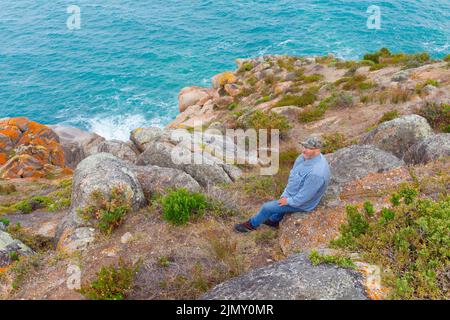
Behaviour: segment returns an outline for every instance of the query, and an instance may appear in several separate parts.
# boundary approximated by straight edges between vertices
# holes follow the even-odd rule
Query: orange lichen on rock
[[[59,142],[59,138],[56,133],[46,126],[37,122],[31,121],[24,117],[19,117],[0,121],[0,178],[10,179],[13,178],[38,178],[43,177],[56,169],[65,167],[64,151]]]
[[[378,266],[369,264],[364,262],[356,262],[357,269],[363,276],[365,280],[364,286],[367,294],[370,299],[375,300],[384,300],[388,298],[389,292],[389,288],[385,287],[382,285],[380,268]]]
[[[0,165],[4,165],[7,162],[8,156],[6,153],[0,153]]]
[[[9,270],[10,267],[8,266],[6,267],[0,267],[0,274],[5,272]]]

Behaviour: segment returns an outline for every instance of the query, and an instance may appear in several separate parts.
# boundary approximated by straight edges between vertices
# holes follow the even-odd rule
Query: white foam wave
[[[94,132],[107,139],[108,140],[114,139],[124,141],[129,141],[130,132],[135,129],[141,127],[146,127],[151,126],[162,127],[161,118],[154,118],[148,121],[144,116],[139,114],[134,115],[116,115],[103,117],[101,116],[97,116],[94,118],[87,120],[89,131]]]

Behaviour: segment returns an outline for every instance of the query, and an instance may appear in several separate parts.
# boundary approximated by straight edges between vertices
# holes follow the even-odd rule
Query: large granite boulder
[[[404,116],[382,123],[375,129],[363,136],[360,141],[360,144],[369,144],[374,145],[380,149],[390,152],[399,158],[402,159],[410,147],[429,136],[433,135],[433,131],[426,119],[418,115],[413,114]]]
[[[12,238],[9,234],[5,232],[0,230],[0,268],[7,266],[12,263],[13,254],[22,255],[29,255],[34,254],[34,251],[20,241]]]
[[[171,136],[172,130],[166,130],[156,127],[146,127],[144,128],[138,128],[132,131],[130,135],[130,140],[133,142],[137,149],[141,152],[145,151],[150,143],[156,141],[162,141],[171,142]]]
[[[362,275],[356,271],[351,269],[347,269],[328,264],[324,264],[313,266],[305,254],[298,254],[276,263],[262,268],[256,269],[248,273],[220,284],[205,294],[199,299],[206,300],[300,300],[367,300]]]
[[[352,145],[325,156],[330,166],[331,178],[327,193],[322,201],[325,202],[338,195],[342,186],[353,180],[359,179],[373,172],[384,172],[403,165],[405,163],[391,153],[382,150],[372,145]]]
[[[137,177],[126,162],[108,153],[99,153],[88,157],[80,163],[74,173],[73,180],[71,207],[68,214],[58,226],[57,234],[58,246],[59,249],[69,251],[83,249],[93,240],[95,231],[89,221],[85,221],[77,212],[91,205],[93,192],[100,192],[107,198],[113,189],[118,188],[125,193],[130,201],[130,206],[132,210],[137,210],[146,204],[144,193]]]
[[[140,183],[144,193],[147,198],[151,197],[152,194],[157,193],[163,193],[168,189],[173,189],[184,188],[192,192],[200,192],[202,189],[198,182],[188,174],[181,170],[177,169],[155,166],[150,165],[146,166],[139,166],[135,165],[130,167],[132,171],[136,174],[137,178]]]
[[[236,167],[223,161],[231,154],[243,154],[239,152],[235,152],[237,148],[231,139],[227,139],[217,130],[216,134],[199,132],[189,133],[184,130],[176,130],[153,128],[141,128],[133,131],[130,138],[136,146],[142,152],[137,159],[136,164],[141,165],[151,165],[182,170],[191,176],[204,187],[211,184],[228,183],[237,179],[242,175],[241,171]]]
[[[109,153],[125,161],[134,163],[136,159],[139,152],[136,148],[133,143],[116,140],[107,140],[100,143],[96,148],[98,153]]]
[[[179,112],[183,112],[189,107],[196,104],[203,105],[206,101],[210,99],[211,94],[210,93],[210,89],[199,87],[186,87],[181,90],[178,96],[179,108]]]
[[[75,169],[80,162],[88,156],[98,152],[97,146],[104,141],[106,140],[97,134],[81,130],[77,128],[58,125],[51,125],[50,127],[58,136],[62,147],[64,151],[66,166]]]
[[[219,160],[201,153],[192,153],[189,149],[179,146],[176,147],[168,142],[151,142],[149,146],[138,158],[136,163],[139,165],[151,165],[182,170],[191,176],[204,187],[208,186],[209,184],[228,183],[232,181],[230,177],[224,169]],[[198,161],[199,162],[193,163],[196,156]]]
[[[411,146],[409,150],[405,153],[404,161],[409,164],[423,164],[433,160],[438,159],[442,157],[446,157],[450,156],[450,133],[443,133],[429,136],[423,140]]]
[[[53,173],[60,169],[65,167],[65,163],[64,152],[57,135],[51,128],[37,122],[31,121],[24,117],[10,118],[0,121],[0,178],[6,179],[15,178],[40,178],[49,173]]]

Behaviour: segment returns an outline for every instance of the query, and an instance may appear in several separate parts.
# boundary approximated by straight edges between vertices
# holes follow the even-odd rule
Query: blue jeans
[[[273,222],[280,222],[283,218],[286,213],[299,212],[303,210],[288,205],[282,206],[278,205],[278,200],[274,200],[265,203],[260,209],[258,213],[250,219],[250,222],[254,228],[256,228],[266,221],[269,220]]]

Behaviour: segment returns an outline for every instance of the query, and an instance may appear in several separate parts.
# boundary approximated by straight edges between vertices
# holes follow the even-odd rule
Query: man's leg
[[[273,200],[265,203],[260,209],[257,215],[253,216],[250,220],[251,225],[255,228],[259,227],[262,224],[268,220],[272,222],[277,223],[281,221],[286,213],[297,212],[301,210],[297,209],[288,205],[282,206],[279,205],[277,200]]]

